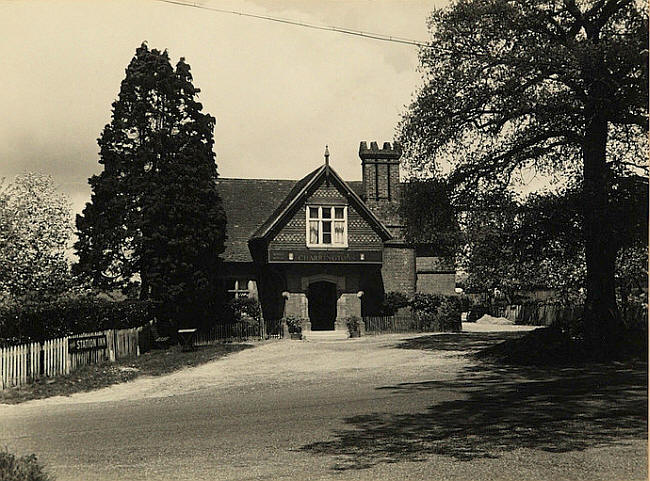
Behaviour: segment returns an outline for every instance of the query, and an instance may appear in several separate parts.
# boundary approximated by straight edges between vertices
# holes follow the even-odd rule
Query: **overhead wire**
[[[343,34],[357,36],[381,41],[398,43],[420,47],[424,47],[428,46],[426,42],[400,37],[376,33],[355,30],[334,26],[321,25],[283,18],[256,14],[233,10],[222,9],[205,5],[184,2],[177,0],[153,0],[158,2],[194,8],[222,13],[248,17],[312,29],[337,32]]]

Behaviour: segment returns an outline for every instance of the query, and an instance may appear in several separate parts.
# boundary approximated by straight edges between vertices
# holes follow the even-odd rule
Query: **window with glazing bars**
[[[327,247],[347,247],[347,206],[307,206],[307,229],[306,236],[307,246],[312,247],[320,246]]]

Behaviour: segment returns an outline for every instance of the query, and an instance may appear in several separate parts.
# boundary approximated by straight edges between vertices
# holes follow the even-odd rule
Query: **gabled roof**
[[[253,262],[247,242],[256,229],[266,221],[269,216],[286,197],[296,183],[294,180],[240,179],[236,178],[219,178],[216,182],[227,218],[227,238],[225,242],[225,250],[221,257],[227,262]]]
[[[250,237],[253,238],[262,238],[265,234],[272,226],[277,218],[278,219],[289,206],[292,200],[296,198],[313,179],[325,166],[321,166],[308,174],[304,177],[296,182],[293,187],[284,198],[277,206],[265,221],[255,231]]]
[[[260,227],[277,212],[289,195],[300,182],[296,180],[221,178],[216,181],[227,218],[227,238],[225,242],[225,250],[221,257],[227,262],[253,262],[247,242]],[[346,184],[360,197],[363,192],[362,181],[350,181]]]
[[[385,241],[392,237],[390,233],[386,228],[364,203],[359,196],[336,172],[327,162],[298,181],[284,199],[269,217],[252,235],[251,239],[264,239],[280,228],[282,224],[321,183],[327,179],[344,192],[350,203],[366,220]]]

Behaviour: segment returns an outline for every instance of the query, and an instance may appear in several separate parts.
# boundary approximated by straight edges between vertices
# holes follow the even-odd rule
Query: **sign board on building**
[[[69,339],[68,342],[68,351],[72,353],[73,352],[78,352],[92,350],[105,349],[107,346],[107,339],[105,335],[93,335],[91,336],[87,336]]]
[[[334,250],[282,249],[271,249],[269,253],[269,262],[276,263],[359,263],[382,264],[382,251],[364,251]]]

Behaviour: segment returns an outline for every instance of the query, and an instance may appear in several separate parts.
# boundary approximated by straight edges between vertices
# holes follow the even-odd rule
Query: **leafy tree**
[[[433,254],[441,256],[454,256],[460,239],[460,233],[455,211],[451,204],[447,185],[443,180],[436,178],[419,179],[415,178],[403,184],[402,199],[400,206],[400,214],[405,224],[405,237],[408,243],[427,248]]]
[[[463,229],[466,241],[460,265],[469,273],[465,286],[476,291],[487,293],[494,289],[501,290],[511,301],[516,290],[534,289],[540,287],[554,289],[561,298],[568,301],[580,299],[586,273],[584,245],[581,240],[583,200],[579,186],[573,186],[559,193],[532,194],[522,202],[515,202],[512,198],[504,197],[485,206],[477,206],[465,215]],[[618,181],[617,188],[611,198],[610,209],[616,214],[613,219],[614,241],[620,248],[616,265],[616,285],[620,297],[626,298],[624,291],[640,287],[647,275],[648,195],[648,180],[640,177],[627,177]]]
[[[79,259],[76,271],[87,275],[97,287],[129,290],[135,282],[140,282],[140,298],[160,301],[165,316],[181,321],[196,322],[204,307],[210,308],[214,293],[220,253],[224,250],[225,216],[216,187],[217,169],[212,148],[215,118],[201,112],[202,106],[197,97],[199,90],[193,84],[189,66],[182,57],[173,69],[168,54],[142,44],[129,64],[117,99],[113,104],[111,122],[106,125],[98,141],[103,172],[90,178],[92,198],[76,221],[79,239],[75,246]]]
[[[494,298],[494,291],[497,290],[505,295],[509,302],[513,302],[516,290],[525,289],[536,283],[538,277],[531,274],[529,265],[520,258],[516,235],[519,212],[519,206],[513,198],[504,196],[497,199],[485,199],[474,205],[473,209],[464,213],[462,222],[464,242],[459,256],[459,266],[467,275],[464,284],[465,290],[482,293],[487,301],[492,302]]]
[[[635,0],[457,0],[448,8],[434,11],[430,19],[431,43],[421,50],[420,60],[425,83],[400,124],[400,136],[406,155],[415,169],[430,171],[440,170],[444,160],[450,164],[449,179],[456,188],[457,198],[470,199],[474,193],[490,190],[504,190],[512,185],[513,175],[523,169],[533,169],[542,173],[578,171],[582,180],[583,230],[586,266],[585,334],[592,347],[607,347],[617,337],[620,326],[615,294],[614,273],[618,247],[615,242],[610,201],[617,177],[629,169],[645,171],[646,134],[648,130],[648,14],[645,2]]]
[[[27,296],[35,298],[60,294],[71,287],[71,279],[66,254],[72,232],[72,219],[69,201],[65,195],[56,191],[52,177],[35,173],[26,173],[16,177],[13,183],[5,185],[0,191],[0,297],[15,300]]]

